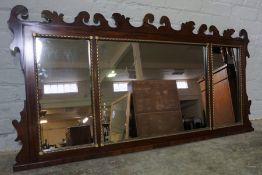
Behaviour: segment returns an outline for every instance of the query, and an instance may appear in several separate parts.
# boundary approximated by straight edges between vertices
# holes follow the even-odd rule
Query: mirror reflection
[[[86,144],[94,144],[94,119],[92,114],[91,93],[90,65],[89,60],[89,41],[85,40],[72,39],[46,38],[35,37],[35,56],[38,81],[38,101],[40,128],[41,132],[40,133],[41,149],[43,152],[47,152],[65,147]]]
[[[226,47],[220,46],[214,46],[212,50],[213,50],[213,74],[214,108],[214,117],[213,121],[214,125],[214,128],[222,127],[235,124],[241,122],[241,118],[239,112],[240,110],[238,109],[239,105],[239,99],[240,95],[238,95],[239,91],[237,86],[238,82],[238,68],[239,52],[239,48]]]
[[[174,44],[162,43],[132,42],[114,41],[101,41],[98,41],[98,54],[100,66],[101,109],[102,119],[103,139],[102,141],[106,144],[114,143],[136,139],[155,137],[193,131],[209,127],[209,119],[206,109],[206,91],[205,70],[206,50],[205,46],[195,45]]]

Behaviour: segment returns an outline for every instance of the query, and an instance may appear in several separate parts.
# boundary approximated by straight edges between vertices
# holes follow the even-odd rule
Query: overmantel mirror
[[[43,22],[27,21],[28,13],[26,7],[18,5],[13,8],[8,23],[14,37],[10,47],[12,51],[19,52],[21,65],[25,79],[26,98],[20,121],[14,120],[13,124],[17,131],[17,140],[23,145],[16,158],[15,170],[22,170],[93,158],[149,149],[251,131],[253,130],[248,117],[251,101],[249,101],[246,92],[246,57],[249,57],[248,46],[249,41],[247,32],[242,29],[237,37],[233,37],[234,29],[227,29],[221,35],[215,26],[200,25],[199,29],[195,31],[194,22],[182,23],[180,30],[174,30],[166,16],[161,17],[159,28],[153,25],[154,18],[152,14],[145,15],[141,27],[135,27],[130,24],[129,18],[117,13],[112,14],[116,26],[111,27],[102,14],[95,14],[93,18],[95,25],[89,24],[90,17],[87,12],[80,12],[72,23],[64,22],[62,14],[45,10],[42,12]]]

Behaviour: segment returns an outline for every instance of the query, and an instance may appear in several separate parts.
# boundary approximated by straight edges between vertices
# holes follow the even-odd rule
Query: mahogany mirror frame
[[[125,153],[139,151],[201,140],[251,131],[253,130],[249,117],[251,101],[248,99],[246,91],[246,57],[249,57],[248,46],[249,41],[247,32],[244,29],[240,30],[238,37],[233,37],[235,30],[231,29],[223,30],[222,36],[215,26],[201,25],[194,34],[195,24],[193,21],[182,23],[180,31],[172,28],[169,18],[165,16],[161,16],[159,28],[153,25],[154,17],[152,14],[146,14],[140,27],[134,27],[129,23],[130,18],[124,16],[118,13],[114,13],[112,17],[115,22],[116,27],[111,27],[105,17],[99,13],[95,14],[93,18],[95,25],[89,25],[90,16],[88,12],[80,12],[75,18],[74,22],[68,23],[63,20],[63,14],[46,10],[42,11],[42,17],[45,20],[41,22],[33,21],[27,21],[28,17],[28,9],[22,5],[18,5],[12,9],[8,23],[10,29],[14,35],[10,48],[13,52],[19,52],[21,65],[25,80],[25,84],[26,98],[24,102],[24,108],[21,112],[21,121],[13,120],[12,123],[17,132],[17,137],[15,141],[21,142],[22,147],[16,157],[16,162],[13,168],[16,171],[54,165],[64,163],[88,159]],[[95,121],[96,127],[96,132],[101,134],[100,119],[99,78],[97,44],[98,39],[103,38],[110,38],[113,40],[127,40],[154,41],[176,43],[201,44],[207,46],[207,56],[208,60],[206,64],[208,77],[207,100],[207,106],[211,121],[211,129],[160,137],[121,143],[106,145],[101,144],[101,135],[97,133],[97,144],[93,147],[80,147],[63,151],[59,151],[47,154],[42,154],[39,145],[39,139],[36,83],[35,78],[33,47],[33,37],[38,36],[68,38],[89,38],[91,45],[92,73],[91,74],[93,86],[93,115],[97,117]],[[240,112],[242,116],[242,124],[214,129],[212,125],[213,107],[212,78],[212,45],[220,45],[240,48],[239,76],[240,98]]]

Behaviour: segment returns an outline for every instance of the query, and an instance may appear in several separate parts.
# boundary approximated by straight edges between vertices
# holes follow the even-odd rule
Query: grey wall
[[[11,8],[16,5],[21,4],[26,6],[29,10],[30,20],[40,20],[41,12],[44,9],[53,10],[64,13],[66,21],[72,21],[79,11],[86,10],[92,15],[97,12],[104,14],[106,18],[110,20],[112,26],[111,14],[115,12],[119,12],[127,16],[131,17],[131,23],[138,27],[144,15],[149,12],[154,14],[158,25],[159,18],[163,15],[170,17],[171,22],[174,28],[178,29],[181,23],[186,21],[193,20],[196,24],[196,30],[203,23],[210,25],[215,24],[220,31],[229,28],[234,28],[237,32],[244,27],[248,31],[250,40],[249,51],[252,58],[248,60],[247,73],[247,88],[249,97],[252,99],[251,115],[251,119],[262,118],[262,79],[261,72],[262,60],[260,57],[262,53],[262,1],[258,0],[194,0],[190,1],[182,0],[116,0],[109,1],[97,0],[44,0],[0,0],[0,14],[1,18],[0,23],[0,105],[0,151],[18,149],[20,148],[14,141],[16,133],[11,124],[12,119],[20,119],[19,113],[22,109],[24,98],[25,100],[24,87],[24,82],[18,58],[11,55],[8,47],[12,39],[12,35],[8,28],[6,21],[8,20]]]

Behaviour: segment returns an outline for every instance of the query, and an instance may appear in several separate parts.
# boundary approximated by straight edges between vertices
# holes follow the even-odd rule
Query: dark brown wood
[[[230,67],[229,69],[228,65],[225,65],[213,71],[213,93],[214,107],[213,126],[215,128],[222,127],[230,125],[234,125],[237,121],[236,118],[237,114],[235,109],[236,107],[236,103],[234,103],[234,98],[235,100],[236,96],[233,96],[233,93],[237,92],[235,87],[236,81],[235,77],[232,73]],[[205,104],[205,100],[206,100],[205,96],[206,90],[204,85],[206,80],[202,80],[198,83],[200,83],[201,90],[203,103]]]
[[[132,94],[133,100],[134,114],[136,123],[137,133],[137,137],[148,137],[164,135],[175,133],[185,130],[183,128],[182,115],[178,93],[175,80],[138,80],[136,81],[132,81],[129,85],[129,89]]]
[[[153,26],[154,16],[151,14],[146,14],[140,27],[135,27],[130,24],[130,18],[124,16],[118,13],[114,13],[112,17],[115,22],[116,27],[111,27],[103,15],[98,13],[94,15],[93,19],[96,25],[89,25],[90,16],[88,12],[80,12],[75,18],[74,22],[68,23],[63,20],[63,14],[46,10],[42,12],[43,22],[25,21],[28,17],[28,11],[26,7],[19,5],[12,8],[8,24],[10,29],[15,36],[9,48],[14,52],[20,52],[21,65],[25,78],[26,98],[20,121],[14,120],[13,124],[17,132],[17,137],[16,141],[20,141],[22,147],[16,158],[15,171],[59,164],[63,163],[124,153],[138,151],[200,140],[233,134],[245,132],[253,130],[248,117],[251,102],[248,99],[246,92],[246,57],[249,57],[248,46],[249,41],[247,32],[243,29],[240,32],[238,37],[233,38],[234,29],[228,29],[222,32],[222,36],[215,26],[200,25],[196,33],[192,33],[195,28],[195,23],[191,21],[183,23],[180,30],[174,30],[171,25],[169,18],[165,16],[161,17],[159,27]],[[241,111],[243,118],[243,124],[219,129],[213,130],[212,125],[213,118],[210,115],[211,130],[207,130],[148,139],[102,146],[101,139],[99,85],[99,64],[97,58],[96,40],[102,38],[112,38],[118,40],[140,40],[174,42],[187,43],[205,45],[209,42],[208,56],[209,60],[206,64],[206,70],[208,70],[208,81],[212,80],[211,61],[212,53],[211,44],[227,45],[240,47],[240,54],[239,67],[241,80],[238,85],[242,87],[240,93],[242,101]],[[92,36],[91,43],[92,77],[92,90],[93,114],[95,117],[95,126],[96,135],[95,139],[96,147],[87,147],[62,151],[40,155],[39,136],[37,97],[35,75],[35,67],[33,47],[33,36],[35,33],[44,37],[69,38],[76,38]],[[208,92],[206,97],[208,110],[211,115],[213,110],[211,103],[213,99],[211,94],[212,90],[212,83],[207,82],[208,87]]]
[[[144,113],[154,112],[171,111],[180,110],[180,101],[179,101],[177,89],[175,80],[137,80],[131,82],[129,88],[130,92],[132,92],[135,113],[137,114]]]
[[[146,137],[153,137],[166,135],[179,133],[180,132],[184,130],[183,126],[182,115],[180,110],[176,110],[178,111],[169,111],[155,112],[138,114],[134,115],[136,116],[137,136],[141,138]]]
[[[92,143],[91,133],[90,126],[88,125],[84,126],[77,126],[68,128],[68,130],[66,134],[66,144],[71,146],[85,144]]]
[[[29,146],[28,142],[29,142],[26,132],[27,134],[29,132],[29,128],[27,124],[27,115],[26,110],[27,112],[26,106],[26,102],[24,102],[24,109],[20,112],[21,118],[20,122],[16,121],[18,120],[13,120],[12,123],[15,128],[17,132],[17,138],[14,140],[22,145],[22,147],[20,151],[16,157],[16,162],[27,162],[30,160],[29,155]]]
[[[18,171],[37,168],[49,166],[53,166],[59,164],[78,161],[103,157],[108,156],[113,156],[128,153],[158,148],[169,146],[182,144],[187,143],[219,137],[224,136],[238,134],[253,131],[253,129],[244,127],[245,126],[237,125],[236,126],[221,128],[213,131],[209,130],[205,130],[197,132],[176,135],[159,138],[150,139],[149,143],[148,139],[139,141],[134,141],[132,142],[115,144],[106,146],[107,147],[101,147],[98,152],[97,149],[92,149],[88,151],[86,149],[72,150],[68,153],[64,153],[58,152],[51,154],[43,155],[38,162],[25,164],[21,164],[14,166],[14,170]],[[79,154],[80,151],[83,154]]]

